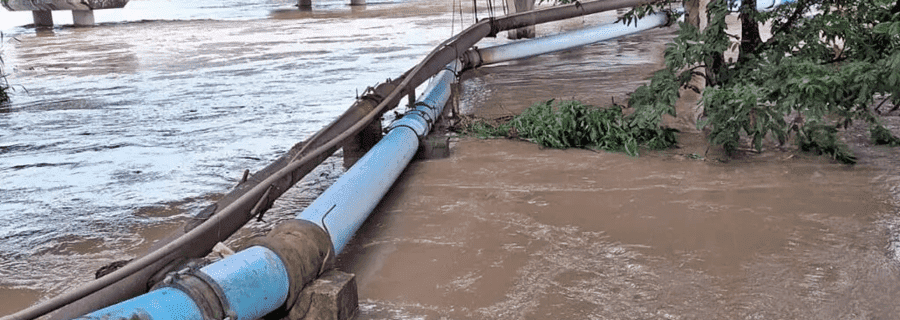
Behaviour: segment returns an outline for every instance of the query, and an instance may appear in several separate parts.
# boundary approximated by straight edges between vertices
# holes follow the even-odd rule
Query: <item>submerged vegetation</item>
[[[712,0],[707,7],[708,25],[703,31],[690,24],[682,22],[677,36],[665,51],[666,67],[655,74],[649,84],[641,87],[631,95],[629,103],[639,113],[655,114],[674,113],[673,104],[679,97],[679,87],[702,92],[703,117],[698,122],[698,128],[707,130],[710,144],[721,146],[730,154],[743,143],[749,143],[752,148],[762,152],[764,139],[771,139],[781,145],[793,139],[802,150],[828,155],[841,162],[851,164],[857,159],[838,136],[839,129],[846,128],[855,120],[869,123],[873,143],[898,146],[900,140],[879,124],[881,104],[874,108],[876,99],[892,102],[894,112],[900,104],[900,0],[800,0],[780,6],[771,12],[757,12],[754,0],[743,1],[739,8],[742,27],[740,44],[732,44],[731,35],[725,33],[729,2],[725,0]],[[636,8],[624,16],[626,21],[664,7],[674,1],[667,0]],[[771,22],[771,38],[764,42],[760,38],[759,25],[764,22]],[[737,61],[725,61],[723,53],[731,47],[740,47]],[[700,88],[691,84],[693,77],[702,77]]]
[[[532,105],[521,114],[501,123],[493,124],[478,119],[464,126],[463,131],[483,138],[499,136],[524,139],[549,148],[584,148],[620,152],[624,152],[629,155],[637,156],[639,147],[654,149],[664,149],[674,146],[676,141],[674,129],[660,127],[653,121],[648,121],[637,114],[625,115],[619,106],[604,108],[598,108],[575,101],[559,101],[550,100]]]

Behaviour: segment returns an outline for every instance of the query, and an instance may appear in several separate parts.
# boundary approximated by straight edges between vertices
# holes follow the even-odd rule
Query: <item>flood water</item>
[[[863,318],[888,319],[898,314],[900,237],[900,174],[897,151],[854,142],[862,163],[852,168],[820,158],[776,150],[721,163],[692,126],[688,111],[673,122],[683,130],[681,148],[637,157],[580,150],[546,150],[522,141],[454,138],[450,158],[415,161],[339,258],[340,269],[357,274],[362,319],[526,319]],[[98,27],[38,29],[4,26],[3,56],[14,90],[11,105],[0,109],[0,293],[0,314],[8,314],[90,280],[95,269],[112,261],[135,257],[237,182],[244,169],[257,170],[343,112],[366,87],[399,75],[416,64],[437,44],[472,21],[471,8],[465,5],[462,22],[453,1],[387,1],[351,8],[341,1],[314,1],[313,11],[299,11],[286,1],[133,1],[123,10],[97,11]],[[621,102],[660,65],[662,51],[675,30],[661,29],[584,48],[485,68],[467,74],[461,86],[460,111],[485,117],[515,114],[534,102],[549,99],[577,99],[598,105]],[[291,218],[342,173],[340,157],[335,156],[278,201],[263,223],[252,222],[228,244],[238,247],[246,237],[262,233],[277,221]],[[539,35],[614,20],[615,13],[538,27]],[[478,45],[486,46],[507,41],[501,37]],[[64,25],[68,11],[53,17]],[[888,128],[900,128],[894,116]]]

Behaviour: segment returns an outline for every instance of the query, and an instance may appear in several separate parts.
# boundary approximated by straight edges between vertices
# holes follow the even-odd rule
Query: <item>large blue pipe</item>
[[[430,130],[434,120],[440,115],[446,102],[451,94],[450,85],[455,78],[455,73],[458,63],[454,62],[434,77],[415,106],[400,119],[392,124],[389,133],[384,137],[349,170],[302,212],[297,217],[317,224],[327,231],[331,237],[336,252],[340,253],[349,240],[388,190],[415,154],[421,140]]]
[[[224,318],[232,320],[257,320],[285,303],[291,287],[288,268],[278,254],[266,247],[254,246],[197,270],[186,269],[173,274],[169,285],[123,302],[88,314],[78,319],[86,319],[199,320],[209,319],[210,310],[221,309]],[[459,65],[455,62],[432,78],[422,97],[401,119],[392,124],[389,133],[303,212],[296,218],[313,222],[327,231],[337,252],[341,250],[371,212],[415,154],[420,141],[430,130],[450,96],[450,86]]]
[[[261,318],[283,304],[288,294],[289,284],[287,270],[282,260],[271,250],[258,246],[253,246],[217,262],[196,270],[185,269],[173,277],[196,277],[202,279],[218,296],[217,301],[204,301],[199,303],[216,303],[224,310],[224,315],[233,320],[252,320]],[[165,287],[83,316],[78,319],[104,319],[181,320],[204,320],[204,315],[198,303],[187,293],[175,287]]]

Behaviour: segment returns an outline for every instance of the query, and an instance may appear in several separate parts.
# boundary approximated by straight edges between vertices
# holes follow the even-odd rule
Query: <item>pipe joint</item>
[[[215,320],[226,319],[237,319],[237,314],[230,306],[225,296],[224,290],[219,286],[217,282],[201,271],[194,265],[190,265],[178,271],[168,273],[159,287],[168,287],[177,289],[187,294],[200,310],[203,319],[211,319]]]
[[[247,247],[262,246],[272,251],[284,262],[290,281],[290,285],[287,298],[282,309],[274,312],[291,312],[295,308],[308,308],[308,305],[298,306],[296,302],[304,287],[325,272],[334,269],[335,251],[329,234],[315,223],[309,221],[297,219],[292,219],[278,224],[267,236],[252,239]]]
[[[473,46],[473,47],[465,52],[461,55],[460,60],[462,65],[462,69],[473,69],[479,67],[484,63],[482,59],[481,54],[477,46]]]

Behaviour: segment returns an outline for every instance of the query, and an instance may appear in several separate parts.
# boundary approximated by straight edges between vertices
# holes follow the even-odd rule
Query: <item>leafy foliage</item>
[[[875,124],[870,129],[870,133],[871,139],[875,144],[880,145],[886,145],[894,147],[900,146],[900,138],[892,135],[890,131],[879,124]]]
[[[798,132],[798,144],[801,150],[818,154],[831,156],[834,159],[846,164],[855,164],[858,160],[850,151],[847,146],[839,141],[836,135],[837,127],[818,123],[808,123]]]
[[[711,144],[723,146],[727,152],[734,152],[745,137],[752,147],[761,152],[764,138],[773,138],[782,144],[793,138],[803,150],[827,154],[845,163],[855,163],[855,158],[837,136],[838,129],[845,127],[855,120],[877,123],[878,115],[871,107],[876,96],[886,97],[896,105],[900,105],[900,0],[801,0],[781,6],[770,12],[756,12],[754,0],[741,3],[742,40],[737,61],[724,62],[722,53],[732,45],[726,30],[725,18],[729,13],[727,0],[711,0],[705,13],[709,19],[708,27],[701,31],[692,25],[681,22],[679,33],[665,51],[666,67],[655,74],[649,83],[632,93],[629,103],[639,112],[651,114],[673,113],[679,87],[691,88],[690,81],[694,75],[702,75],[706,87],[702,94],[705,118],[698,122],[698,128],[708,129]],[[623,19],[628,21],[666,5],[670,0],[633,9]],[[759,38],[758,22],[772,21],[772,37],[763,43]]]
[[[556,148],[587,148],[621,152],[634,156],[638,156],[638,148],[642,146],[652,149],[666,149],[676,144],[674,129],[658,127],[658,121],[648,121],[644,115],[633,114],[626,117],[620,107],[598,108],[575,101],[567,101],[555,102],[550,100],[532,105],[521,114],[502,124],[492,125],[480,120],[470,124],[465,131],[482,138],[497,136],[527,139],[545,147]]]

